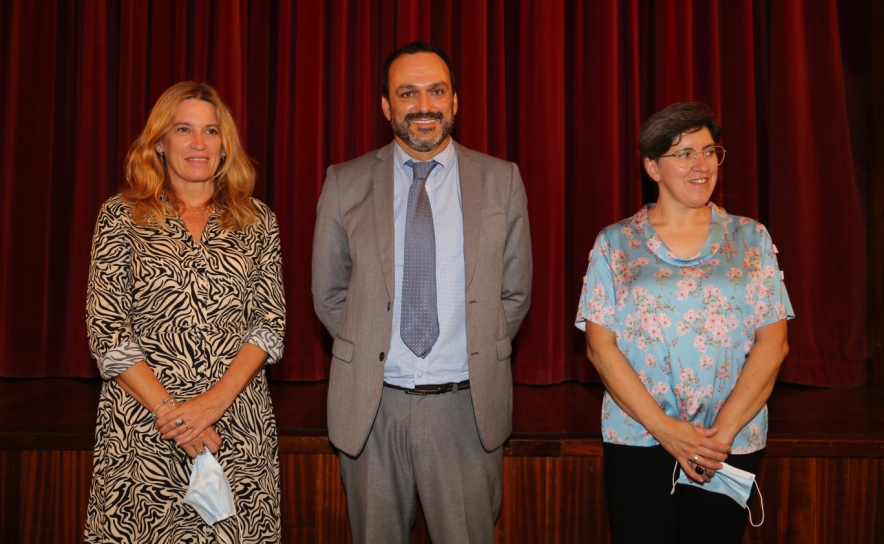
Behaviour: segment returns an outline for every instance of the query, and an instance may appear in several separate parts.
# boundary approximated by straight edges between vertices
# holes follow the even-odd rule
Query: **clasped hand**
[[[223,411],[212,399],[210,392],[206,392],[176,406],[167,408],[165,412],[161,409],[154,427],[162,434],[162,439],[173,440],[192,458],[203,452],[205,447],[214,454],[221,445],[222,439],[213,428],[213,424],[223,415]]]
[[[654,436],[658,441],[677,461],[688,478],[698,483],[708,483],[716,471],[722,468],[721,462],[726,460],[730,451],[730,445],[719,442],[711,438],[718,433],[718,429],[697,427],[686,422],[670,418],[663,430]],[[698,474],[695,469],[698,465],[704,469],[704,474]]]

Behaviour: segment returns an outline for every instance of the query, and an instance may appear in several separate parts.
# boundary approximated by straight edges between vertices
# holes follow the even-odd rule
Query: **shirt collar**
[[[706,204],[712,211],[710,221],[710,233],[704,246],[697,255],[691,258],[680,258],[670,253],[657,235],[648,219],[648,211],[654,204],[646,205],[635,215],[627,228],[631,228],[640,236],[655,255],[667,263],[678,266],[698,266],[710,259],[718,252],[727,229],[728,217],[726,211],[710,201]]]
[[[429,160],[434,160],[442,165],[443,170],[448,170],[453,164],[456,151],[453,137],[446,146],[438,153]],[[400,170],[406,172],[411,178],[412,174],[410,167],[406,168],[405,163],[414,159],[408,155],[398,142],[394,140],[393,153],[395,167]]]

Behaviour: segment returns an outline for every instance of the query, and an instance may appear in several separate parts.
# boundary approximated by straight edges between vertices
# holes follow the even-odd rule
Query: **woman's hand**
[[[262,368],[267,355],[262,349],[252,344],[246,343],[241,346],[240,350],[223,376],[212,388],[168,411],[157,414],[156,428],[164,439],[174,439],[179,446],[192,442],[205,430],[218,421],[235,400],[248,383],[252,381]]]
[[[727,447],[729,452],[731,450],[734,438],[733,436],[727,437],[720,429],[713,440],[720,443]],[[707,482],[711,480],[714,476],[718,470],[705,467],[705,473],[704,475]],[[717,427],[713,427],[713,429],[717,429]]]
[[[145,360],[138,362],[117,376],[115,380],[125,392],[137,400],[146,410],[155,411],[156,420],[155,427],[165,439],[172,439],[193,458],[204,447],[215,453],[221,444],[221,438],[212,427],[232,404],[243,389],[260,371],[267,356],[266,352],[254,345],[246,343],[242,345],[239,352],[221,379],[210,389],[185,403],[180,403],[163,387]]]
[[[191,441],[179,445],[192,459],[198,455],[203,454],[207,450],[216,454],[222,443],[222,438],[217,433],[211,425],[202,431],[198,436]]]
[[[211,389],[159,415],[155,426],[164,439],[174,439],[177,445],[182,447],[193,442],[215,423],[219,420],[230,404],[221,401],[214,389]]]
[[[676,459],[688,478],[698,483],[708,483],[716,470],[723,468],[720,463],[726,460],[731,447],[711,438],[719,432],[716,428],[705,429],[674,418],[667,418],[659,427],[649,431],[666,450]],[[695,466],[701,466],[705,472],[701,475],[696,472]]]
[[[587,355],[599,373],[607,391],[621,409],[638,422],[677,460],[689,478],[699,483],[710,481],[696,472],[691,462],[696,455],[698,464],[705,469],[717,470],[721,468],[719,461],[725,461],[730,450],[730,446],[712,439],[717,433],[717,429],[698,428],[688,423],[668,416],[652,397],[618,347],[614,332],[588,321],[586,325]]]

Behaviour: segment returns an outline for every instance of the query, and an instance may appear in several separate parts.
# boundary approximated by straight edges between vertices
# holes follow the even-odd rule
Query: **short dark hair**
[[[396,59],[405,54],[428,53],[432,53],[440,57],[445,63],[448,69],[452,88],[452,93],[456,93],[456,79],[449,59],[445,53],[440,49],[432,45],[422,41],[417,41],[401,46],[388,56],[384,64],[382,78],[382,96],[389,100],[389,71],[392,64]]]
[[[692,133],[704,128],[708,129],[715,143],[719,141],[722,131],[716,120],[711,108],[705,104],[697,102],[681,102],[673,104],[654,114],[645,121],[640,130],[638,144],[642,157],[656,161],[677,143],[682,133]]]

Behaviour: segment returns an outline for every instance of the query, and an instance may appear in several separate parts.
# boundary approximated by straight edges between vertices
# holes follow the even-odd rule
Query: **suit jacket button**
[[[379,361],[384,361],[385,357],[385,353],[383,352],[381,352],[379,356]]]

